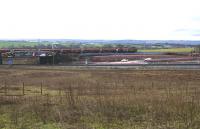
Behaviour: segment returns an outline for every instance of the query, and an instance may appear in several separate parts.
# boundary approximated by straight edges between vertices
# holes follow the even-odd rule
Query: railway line
[[[12,68],[29,69],[62,69],[60,70],[69,69],[103,69],[140,69],[151,70],[157,69],[157,70],[161,69],[172,70],[200,70],[200,64],[134,64],[114,65],[105,65],[107,64],[99,65],[95,65],[91,64],[85,65],[70,65],[72,64],[64,65],[25,65],[17,64],[15,65],[0,65],[0,68]]]

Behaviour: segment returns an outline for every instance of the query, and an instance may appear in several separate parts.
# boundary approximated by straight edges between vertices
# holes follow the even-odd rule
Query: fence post
[[[40,90],[41,96],[43,93],[43,83],[41,81],[41,85]]]
[[[23,95],[25,95],[25,88],[24,81],[22,87],[23,85],[22,90]]]
[[[60,99],[59,100],[61,105],[62,101],[62,97],[61,88],[59,88],[59,95]]]
[[[5,80],[4,87],[4,91],[5,89],[4,94],[7,95],[7,85]]]
[[[151,84],[152,90],[154,87],[154,82],[152,82],[152,86]]]

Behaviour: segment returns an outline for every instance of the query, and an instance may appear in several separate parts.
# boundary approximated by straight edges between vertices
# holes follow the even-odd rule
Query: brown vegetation
[[[42,128],[85,129],[199,129],[200,125],[200,71],[190,70],[179,70],[175,71],[169,70],[60,70],[40,69],[36,70],[26,69],[0,69],[0,80],[1,84],[0,91],[0,128],[22,128],[26,129],[29,128],[33,129]]]

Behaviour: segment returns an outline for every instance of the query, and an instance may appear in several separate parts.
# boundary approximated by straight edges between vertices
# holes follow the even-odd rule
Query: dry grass
[[[190,70],[179,70],[175,71],[165,70],[85,70],[53,70],[9,69],[0,69],[1,94],[0,103],[0,125],[5,128],[29,128],[33,129],[40,128],[87,129],[199,129],[200,125],[200,71]],[[17,94],[22,96],[4,96],[4,89],[5,81],[7,86],[8,94]],[[23,96],[21,91],[23,81],[25,86],[25,95]],[[43,84],[43,94],[40,93],[41,83]]]

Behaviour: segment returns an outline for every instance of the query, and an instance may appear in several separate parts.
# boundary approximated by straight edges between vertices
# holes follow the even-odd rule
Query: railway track
[[[114,65],[104,65],[106,64],[100,65],[95,65],[91,64],[85,65],[26,65],[17,64],[13,65],[0,65],[0,68],[5,68],[7,69],[12,68],[29,69],[148,69],[146,70],[157,69],[176,70],[200,70],[200,64],[134,64]]]

